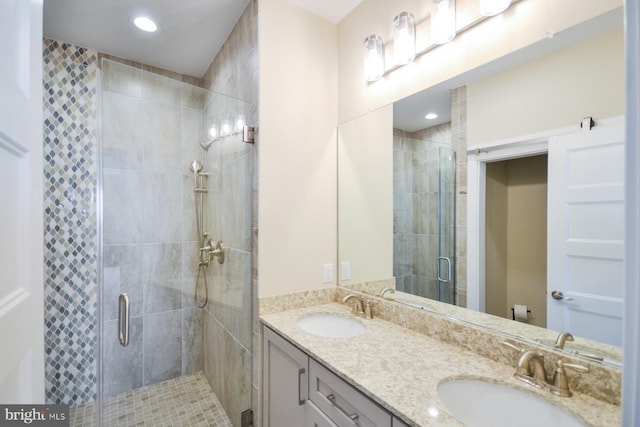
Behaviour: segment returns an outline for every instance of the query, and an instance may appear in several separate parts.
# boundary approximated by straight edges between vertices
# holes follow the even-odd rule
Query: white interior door
[[[549,143],[548,212],[547,328],[560,331],[569,331],[578,336],[621,346],[624,279],[624,130],[621,126],[600,129],[552,138]]]
[[[4,404],[33,404],[44,403],[43,249],[42,132],[42,0],[0,0],[0,342],[3,348],[0,352],[0,402]]]

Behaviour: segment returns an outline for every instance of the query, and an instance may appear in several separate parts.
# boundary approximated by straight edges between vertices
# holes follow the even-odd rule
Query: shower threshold
[[[103,426],[110,427],[151,426],[200,426],[233,427],[219,400],[212,390],[203,373],[199,372],[194,374],[143,387],[132,391],[105,398],[103,402]],[[70,408],[70,427],[92,427],[96,425],[95,421],[94,402]]]

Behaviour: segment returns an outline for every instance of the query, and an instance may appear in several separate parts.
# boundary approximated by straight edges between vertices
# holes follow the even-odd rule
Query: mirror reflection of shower
[[[190,165],[190,169],[194,176],[195,210],[199,249],[199,254],[198,271],[196,275],[196,279],[194,296],[196,306],[200,308],[204,308],[208,302],[207,268],[209,265],[212,256],[218,258],[218,264],[224,263],[224,246],[222,241],[214,243],[212,239],[208,239],[208,233],[204,229],[204,215],[205,195],[208,193],[207,184],[209,173],[203,170],[203,164],[195,159]],[[202,284],[204,287],[204,300],[200,305],[199,290]],[[201,145],[206,151],[213,141],[210,141],[208,146],[205,148],[202,142]]]

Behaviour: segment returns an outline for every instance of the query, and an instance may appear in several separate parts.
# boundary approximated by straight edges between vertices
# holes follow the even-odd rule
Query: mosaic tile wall
[[[97,51],[45,39],[43,44],[44,130],[44,196],[45,326],[45,382],[47,402],[75,405],[95,400],[97,388],[96,361],[98,292],[96,275],[97,267],[96,212],[95,194],[96,190],[97,100]]]

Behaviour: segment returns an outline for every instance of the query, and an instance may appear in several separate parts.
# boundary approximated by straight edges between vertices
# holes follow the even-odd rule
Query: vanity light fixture
[[[382,38],[376,35],[370,35],[364,40],[365,52],[365,79],[370,82],[378,81],[383,76],[385,71],[384,58],[384,46]]]
[[[479,0],[480,9],[480,13],[484,16],[494,16],[499,14],[505,11],[511,4],[511,0]]]
[[[455,0],[433,0],[433,5],[431,13],[431,43],[439,45],[444,44],[452,40],[456,34],[456,25]]]
[[[144,16],[138,16],[132,19],[132,23],[139,29],[146,32],[154,32],[158,30],[158,25],[155,21],[148,17]]]
[[[406,12],[402,12],[394,18],[394,42],[393,46],[395,63],[399,65],[404,65],[413,61],[415,57],[415,39],[415,23],[413,14]]]
[[[433,120],[437,118],[438,116],[438,114],[434,113],[429,113],[425,115],[425,118],[428,120]]]

